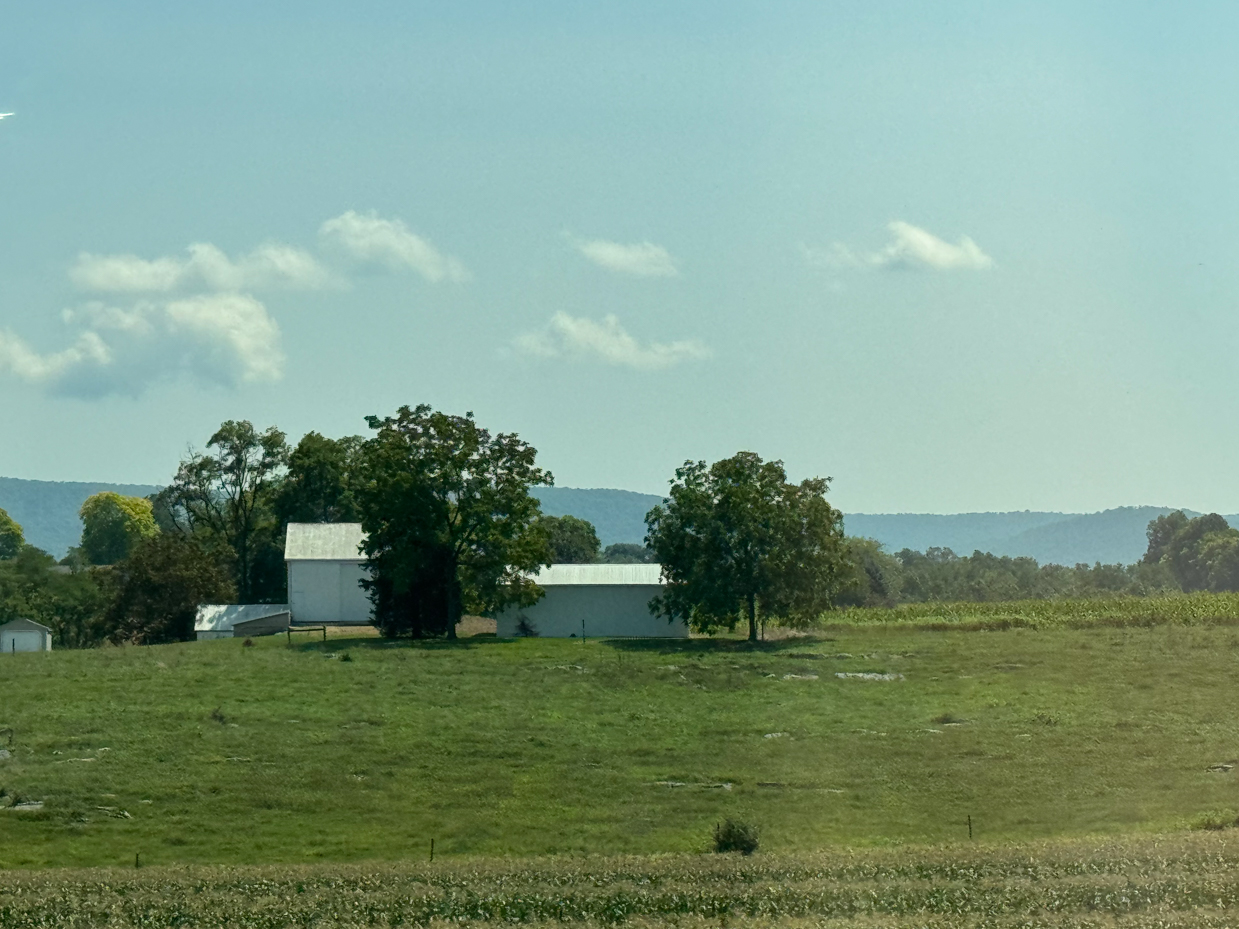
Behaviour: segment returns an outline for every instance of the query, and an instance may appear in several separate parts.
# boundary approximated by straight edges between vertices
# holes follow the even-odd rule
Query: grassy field
[[[0,768],[1,804],[43,802],[41,810],[0,809],[0,865],[4,868],[133,864],[250,864],[409,859],[424,856],[433,837],[439,857],[694,852],[706,849],[712,825],[729,814],[761,825],[763,853],[788,854],[835,846],[968,842],[968,816],[978,843],[1026,842],[1045,838],[1180,830],[1210,813],[1239,812],[1239,717],[1239,629],[1208,623],[1124,628],[1018,628],[990,633],[860,625],[752,648],[738,641],[467,640],[415,645],[365,638],[286,644],[282,638],[218,641],[158,647],[4,656],[0,661],[0,746],[13,739]]]
[[[1197,834],[1172,837],[943,848],[871,849],[806,853],[793,856],[662,856],[457,862],[414,864],[15,872],[0,872],[0,929],[44,929],[51,926],[249,928],[501,925],[608,925],[704,927],[960,927],[1126,927],[1130,928],[1231,927],[1239,923],[1239,843],[1229,834]]]

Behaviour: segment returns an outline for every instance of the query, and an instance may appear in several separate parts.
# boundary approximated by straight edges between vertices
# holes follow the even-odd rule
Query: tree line
[[[1239,592],[1239,530],[1230,527],[1221,515],[1212,514],[1191,518],[1179,510],[1151,520],[1146,531],[1148,543],[1145,555],[1135,564],[1039,564],[1034,558],[1002,556],[977,551],[969,556],[958,555],[949,548],[930,548],[924,552],[906,549],[890,554],[872,539],[848,538],[849,577],[838,599],[838,605],[879,607],[916,602],[1005,601],[1027,599],[1081,598],[1118,595],[1149,596],[1198,591]]]
[[[543,594],[534,581],[539,567],[554,563],[658,563],[666,584],[651,609],[702,632],[743,627],[754,640],[765,623],[809,627],[832,609],[934,600],[996,600],[1239,589],[1239,533],[1216,514],[1192,519],[1178,511],[1150,523],[1148,552],[1138,565],[1039,565],[1034,559],[956,554],[945,548],[889,553],[872,540],[844,537],[842,514],[827,501],[829,477],[789,482],[782,464],[745,451],[713,464],[689,461],[675,472],[667,498],[647,514],[645,542],[602,547],[592,524],[573,516],[544,516],[530,489],[554,483],[532,446],[515,434],[490,432],[474,420],[421,405],[366,419],[371,434],[333,439],[311,431],[292,446],[276,427],[260,431],[247,421],[225,421],[200,450],[186,455],[167,486],[147,499],[100,493],[83,503],[81,543],[60,563],[24,542],[20,528],[0,509],[0,622],[21,616],[50,625],[62,648],[110,642],[151,643],[192,638],[197,605],[206,602],[281,603],[287,599],[283,544],[290,522],[361,522],[370,571],[365,582],[375,625],[387,636],[452,636],[463,615],[491,615],[511,605],[531,605]]]
[[[242,421],[225,421],[200,450],[186,455],[166,487],[146,499],[100,493],[82,505],[82,541],[60,564],[22,541],[20,529],[6,515],[0,522],[0,621],[23,615],[51,626],[61,647],[110,642],[150,643],[192,638],[197,604],[208,602],[286,602],[283,544],[289,522],[361,522],[368,565],[367,589],[374,623],[386,636],[452,636],[462,615],[492,615],[508,606],[533,604],[543,593],[534,581],[540,567],[558,562],[660,563],[668,585],[654,607],[669,620],[682,619],[703,630],[746,624],[752,637],[764,621],[807,624],[833,604],[846,570],[841,515],[825,501],[828,478],[789,484],[781,466],[746,451],[714,465],[689,461],[675,475],[669,498],[649,513],[646,541],[601,547],[594,528],[583,519],[545,516],[530,489],[553,484],[553,476],[538,465],[536,449],[515,434],[490,432],[469,415],[452,415],[421,405],[366,419],[370,435],[331,439],[313,431],[291,446],[283,432]]]

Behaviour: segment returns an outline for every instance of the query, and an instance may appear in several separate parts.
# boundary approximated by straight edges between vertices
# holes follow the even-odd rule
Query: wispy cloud
[[[210,294],[163,302],[142,302],[125,309],[95,303],[64,313],[65,322],[79,330],[70,347],[43,355],[13,333],[0,330],[0,371],[53,393],[88,398],[117,394],[139,395],[154,383],[187,373],[201,381],[228,387],[280,379],[284,363],[279,328],[262,303],[251,296],[239,294]]]
[[[130,254],[99,255],[82,252],[70,272],[71,280],[81,289],[94,292],[115,293],[169,292],[190,289],[229,291],[272,289],[318,289],[330,283],[331,276],[315,257],[302,249],[280,244],[263,245],[248,254],[232,259],[216,246],[208,243],[190,245],[187,257],[165,257],[146,259]]]
[[[428,240],[410,231],[403,221],[396,219],[383,219],[373,212],[365,214],[349,211],[323,223],[320,229],[320,236],[324,243],[339,249],[354,260],[376,264],[395,270],[411,269],[433,284],[443,281],[461,282],[469,278],[468,270],[458,259],[443,254]]]
[[[643,277],[672,277],[679,274],[675,262],[666,248],[647,241],[639,243],[626,244],[601,239],[583,240],[570,237],[573,246],[584,256],[595,264],[612,271]]]
[[[678,341],[667,343],[652,342],[643,344],[624,330],[615,315],[608,315],[599,321],[558,312],[554,315],[544,330],[520,335],[514,342],[516,349],[525,354],[541,357],[569,357],[597,359],[609,364],[642,369],[668,368],[683,361],[707,358],[710,350],[695,340]]]
[[[883,248],[874,252],[856,252],[839,242],[825,249],[801,246],[804,256],[811,264],[835,268],[959,270],[984,270],[993,266],[994,262],[971,238],[963,235],[957,244],[952,244],[923,229],[903,221],[894,221],[887,226],[893,237],[892,241]]]
[[[342,266],[325,261],[332,253],[347,260],[373,263],[392,270],[413,270],[432,281],[464,281],[469,274],[460,262],[439,252],[431,243],[409,231],[402,221],[349,211],[322,224],[319,244],[328,248],[324,259],[292,245],[269,243],[234,257],[209,242],[190,245],[184,254],[145,258],[132,254],[80,254],[68,273],[77,288],[92,294],[130,294],[137,303],[119,307],[95,301],[62,314],[71,331],[66,348],[42,353],[12,331],[0,330],[0,373],[57,394],[91,398],[115,394],[139,395],[155,383],[185,375],[199,381],[229,387],[281,380],[285,363],[280,328],[263,303],[250,293],[268,290],[311,290],[348,284]]]

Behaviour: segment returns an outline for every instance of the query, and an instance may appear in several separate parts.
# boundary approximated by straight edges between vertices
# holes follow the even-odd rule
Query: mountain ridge
[[[847,534],[877,539],[892,553],[907,548],[922,551],[930,547],[949,548],[963,556],[979,551],[1001,555],[1034,557],[1041,563],[1129,563],[1139,560],[1147,545],[1145,530],[1149,521],[1176,508],[1161,506],[1131,506],[1084,514],[1049,511],[1017,511],[955,514],[853,513],[843,517]],[[22,526],[28,542],[60,558],[79,542],[81,528],[77,513],[87,496],[105,491],[145,497],[159,489],[155,485],[90,482],[56,482],[0,477],[0,507]],[[619,542],[642,542],[645,535],[644,515],[664,498],[658,495],[608,488],[537,487],[531,490],[548,516],[573,515],[593,523],[603,546]],[[1232,525],[1239,524],[1239,516],[1225,516]]]

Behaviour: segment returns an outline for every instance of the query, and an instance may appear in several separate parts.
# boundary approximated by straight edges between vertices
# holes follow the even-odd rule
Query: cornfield
[[[785,925],[893,927],[1232,926],[1239,922],[1239,844],[1226,833],[1195,834],[1018,846],[838,850],[793,857],[674,856],[279,867],[16,872],[0,873],[0,927],[232,927],[237,928],[434,926],[447,924],[752,926]]]
[[[856,608],[828,614],[823,619],[829,625],[904,625],[930,629],[991,630],[1014,628],[1035,628],[1132,627],[1162,625],[1226,625],[1239,623],[1239,593],[1202,593],[1152,597],[1123,596],[1100,598],[990,602],[933,602],[906,604],[891,608]]]

